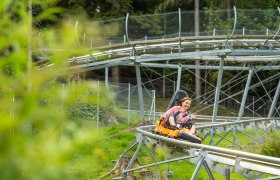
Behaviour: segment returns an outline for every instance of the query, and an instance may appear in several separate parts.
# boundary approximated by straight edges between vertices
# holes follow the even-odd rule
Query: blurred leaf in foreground
[[[72,57],[73,53],[78,54],[84,54],[86,51],[78,47],[74,31],[74,21],[65,20],[56,30],[48,29],[39,32],[35,27],[31,27],[32,22],[42,21],[44,19],[52,20],[60,10],[54,6],[54,1],[38,1],[34,1],[34,5],[39,6],[41,11],[40,15],[30,18],[28,11],[28,3],[32,1],[17,1],[5,0],[0,2],[0,38],[0,102],[0,179],[74,179],[87,178],[86,174],[82,174],[72,163],[78,160],[83,163],[83,167],[89,168],[92,163],[97,163],[101,161],[103,154],[102,148],[98,146],[103,136],[101,131],[96,128],[96,124],[93,122],[86,127],[81,127],[74,121],[68,118],[68,107],[82,102],[96,104],[97,102],[101,106],[108,106],[112,101],[112,97],[106,89],[98,84],[98,89],[100,93],[97,92],[97,83],[93,82],[65,83],[71,72],[66,70],[66,60]],[[51,42],[54,47],[59,47],[69,50],[69,52],[44,51],[45,55],[49,58],[49,67],[37,68],[32,61],[30,53],[38,55],[38,48],[43,56],[43,51],[39,45],[46,45]]]

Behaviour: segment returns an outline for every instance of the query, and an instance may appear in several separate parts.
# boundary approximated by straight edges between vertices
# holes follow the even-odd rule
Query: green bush
[[[280,155],[280,132],[275,131],[272,136],[267,136],[265,139],[265,141],[266,143],[262,145],[261,150],[261,154],[268,155],[266,156],[278,157],[279,159]]]
[[[80,49],[77,45],[76,33],[74,28],[75,22],[68,20],[60,24],[60,27],[55,31],[51,29],[39,32],[32,24],[33,23],[44,20],[48,21],[47,17],[52,17],[59,10],[53,6],[54,1],[32,1],[41,7],[41,15],[30,18],[26,1],[17,1],[5,0],[0,2],[0,14],[4,15],[0,22],[0,36],[2,37],[0,43],[0,119],[0,179],[88,179],[88,174],[83,171],[89,169],[94,164],[98,164],[104,160],[104,154],[103,149],[99,145],[104,136],[102,131],[96,128],[95,124],[90,123],[86,126],[82,127],[76,122],[68,118],[69,107],[73,107],[80,103],[89,104],[98,104],[102,107],[108,107],[112,101],[112,97],[106,89],[97,83],[93,82],[85,82],[62,84],[59,80],[70,76],[72,72],[67,71],[65,67],[66,60],[72,57],[71,50],[75,50],[76,54],[85,54],[84,50]],[[52,65],[47,67],[41,68],[35,67],[32,62],[31,51],[43,56],[41,45],[47,45],[52,44],[53,48],[61,48],[68,49],[63,53],[51,50],[47,54],[49,60],[47,65]],[[40,35],[44,33],[44,38]]]

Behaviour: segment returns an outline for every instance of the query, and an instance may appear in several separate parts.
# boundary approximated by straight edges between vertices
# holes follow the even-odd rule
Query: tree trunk
[[[112,82],[115,83],[119,83],[119,66],[116,66],[112,67]]]
[[[231,1],[229,0],[227,0],[227,19],[230,19],[231,17]]]

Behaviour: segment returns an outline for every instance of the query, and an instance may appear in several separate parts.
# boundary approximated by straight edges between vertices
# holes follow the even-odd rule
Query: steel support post
[[[142,86],[141,77],[139,63],[135,63],[136,73],[137,81],[138,93],[139,99],[139,103],[141,115],[142,121],[144,118],[144,106],[143,97]]]
[[[130,42],[130,40],[128,34],[128,23],[129,13],[127,13],[126,18],[125,29],[126,35],[125,33],[126,37],[126,40],[129,44]]]
[[[156,111],[155,102],[156,104],[156,101],[155,97],[156,99],[155,94],[155,90],[152,90],[153,98],[152,96],[153,100],[153,121],[156,121],[155,113]]]
[[[178,12],[179,26],[179,27],[178,30],[179,28],[178,35],[179,39],[181,36],[181,10],[179,7]]]
[[[232,129],[234,136],[234,142],[238,141],[237,142],[239,147],[242,149],[241,145],[240,147],[241,144],[236,132],[236,128],[234,127],[232,127]]]
[[[134,139],[132,143],[131,143],[129,147],[120,157],[121,158],[125,156],[134,146],[135,148],[135,144],[136,146],[139,142],[136,140],[138,139]]]
[[[200,169],[203,164],[205,157],[205,155],[202,155],[202,156],[198,163],[197,164],[196,168],[191,178],[191,180],[195,180]]]
[[[275,107],[278,101],[280,90],[280,78],[278,84],[278,85],[274,95],[274,97],[271,105],[270,108],[268,115],[268,118],[271,118],[273,114]]]
[[[230,180],[230,170],[231,169],[227,168],[225,173],[226,175],[226,180]]]
[[[234,24],[230,38],[232,38],[232,37],[234,33],[236,28],[237,18],[237,13],[235,5],[233,8],[234,8]]]
[[[126,168],[123,172],[123,173],[127,175],[131,166],[132,166],[133,162],[135,161],[138,154],[140,150],[144,143],[144,140],[141,140],[139,143],[137,148],[133,155],[133,156],[128,164]]]
[[[212,121],[213,123],[216,118],[218,109],[218,105],[220,93],[221,83],[223,74],[224,58],[226,57],[222,56],[220,62],[219,71],[217,83],[215,95],[215,99],[213,111]]]
[[[181,10],[179,7],[178,11],[179,19],[179,30],[178,34],[179,42],[178,48],[178,52],[181,53]]]
[[[180,90],[181,77],[182,67],[180,63],[178,66],[177,82],[176,85],[176,91]]]
[[[109,83],[108,78],[108,73],[109,75],[108,71],[108,67],[105,67],[105,85],[108,89],[109,84],[107,83]]]
[[[242,99],[241,105],[239,110],[238,119],[236,120],[240,121],[242,117],[244,112],[245,104],[246,102],[249,89],[252,77],[253,71],[254,70],[250,69],[249,72],[245,88]]]
[[[203,162],[203,166],[204,166],[208,174],[210,180],[215,180],[215,179],[212,173],[210,168],[205,160]]]
[[[211,141],[210,139],[209,145],[214,144],[215,144],[214,135],[214,130],[212,127],[210,130],[210,135]]]
[[[131,108],[130,110],[131,104],[131,85],[132,84],[128,83],[128,122],[130,125],[130,114]]]

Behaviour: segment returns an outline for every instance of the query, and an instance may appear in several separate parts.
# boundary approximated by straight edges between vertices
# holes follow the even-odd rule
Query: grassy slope
[[[96,164],[92,164],[92,168],[85,172],[90,176],[87,177],[100,177],[100,179],[111,179],[114,177],[113,175],[109,176],[104,176],[107,172],[113,168],[115,164],[112,160],[117,160],[121,154],[125,152],[128,148],[130,144],[135,138],[135,134],[133,129],[125,130],[129,127],[123,126],[111,126],[105,130],[106,138],[98,145],[104,149],[104,158],[102,163]],[[171,171],[173,171],[173,179],[189,179],[192,175],[195,169],[195,165],[192,164],[187,160],[176,162],[172,162],[169,167]],[[140,153],[137,157],[142,159],[138,159],[140,163],[146,164],[152,162],[148,152],[142,147]],[[161,178],[165,176],[166,169],[166,165],[164,164],[155,167],[149,168],[149,170],[152,170],[154,174],[161,174]],[[200,169],[197,179],[208,179],[208,175],[204,169]],[[239,175],[232,172],[231,179],[246,179]],[[214,172],[215,178],[220,179],[224,179],[224,176]],[[247,144],[248,140],[247,138],[240,138],[241,142]],[[229,147],[230,143],[223,142],[222,145],[224,147]],[[134,152],[136,147],[127,154],[131,157],[133,152]],[[156,151],[158,152],[157,156],[163,157],[163,152]],[[233,135],[229,135],[228,139],[233,139]],[[139,176],[138,172],[134,173],[131,175]],[[170,152],[164,151],[168,156]],[[204,142],[207,144],[208,139]]]
[[[102,158],[102,162],[94,163],[88,166],[75,167],[82,164],[82,162],[79,162],[79,158],[74,161],[72,172],[79,177],[89,178],[100,179],[111,179],[115,176],[106,176],[107,173],[113,168],[116,163],[111,160],[117,160],[121,154],[123,154],[129,147],[132,142],[135,138],[135,133],[133,128],[139,124],[139,121],[135,121],[135,122],[129,125],[128,124],[124,125],[113,125],[104,128],[104,132],[105,136],[104,140],[98,144],[99,148],[104,150],[101,154]],[[173,171],[173,179],[189,179],[192,175],[194,171],[196,166],[190,163],[189,160],[184,160],[182,161],[169,163],[169,167],[171,171]],[[148,169],[153,171],[154,175],[164,177],[166,170],[166,166],[167,165],[163,164],[158,166],[150,168]],[[141,160],[137,159],[142,163],[146,163],[153,162],[148,154],[150,154],[142,148],[138,157],[141,157]],[[166,108],[166,101],[157,101],[157,111],[164,111],[164,108]],[[197,179],[208,179],[207,173],[203,167],[199,172]],[[249,139],[245,137],[238,133],[240,139],[242,144],[249,144]],[[246,179],[239,175],[232,172],[231,179]],[[220,147],[230,147],[231,143],[224,141],[220,144]],[[163,156],[170,153],[164,151],[157,151],[159,157],[165,157]],[[225,177],[221,175],[214,172],[215,179],[224,179]],[[129,152],[128,156],[132,156],[137,146]],[[248,151],[252,150],[256,153],[258,153],[257,147],[251,149],[247,149]],[[234,138],[231,133],[227,138],[233,140]],[[209,140],[210,139],[206,139],[204,143],[208,144]],[[131,175],[139,176],[138,172],[135,173]],[[89,154],[87,158],[91,158]],[[135,117],[133,118],[140,119]],[[74,173],[77,172],[78,174]]]
[[[121,127],[117,126],[113,126],[106,129],[107,138],[99,145],[103,147],[106,157],[102,164],[97,164],[93,165],[95,171],[89,172],[91,177],[103,177],[99,179],[111,179],[114,177],[113,175],[109,176],[104,176],[107,172],[113,168],[115,164],[110,160],[116,160],[123,153],[127,150],[130,144],[135,138],[135,134],[133,130],[123,131],[123,128],[127,128],[124,126]],[[184,161],[173,162],[169,164],[170,171],[173,171],[173,179],[189,179],[192,175],[194,171],[196,166],[190,163],[189,160],[182,160]],[[151,162],[151,158],[149,154],[145,148],[142,148],[139,155],[137,157],[142,159],[138,159],[139,162],[145,164]],[[153,173],[158,175],[161,174],[161,178],[165,176],[166,169],[166,165],[163,164],[156,167],[148,168],[153,171]],[[199,172],[197,179],[208,179],[207,173],[203,168]],[[239,175],[232,172],[231,179],[246,179]],[[215,179],[224,179],[225,177],[217,173],[213,172]],[[242,138],[240,142],[247,144],[246,142],[249,142],[247,138]],[[131,157],[133,152],[134,152],[136,147],[127,154]],[[229,143],[223,142],[223,147],[228,147]],[[131,174],[139,177],[139,171]],[[164,155],[157,151],[159,153],[156,155],[163,158]],[[165,151],[166,156],[170,155],[169,154],[168,150]],[[227,138],[233,139],[233,135],[231,135]],[[205,142],[207,145],[207,138]]]

